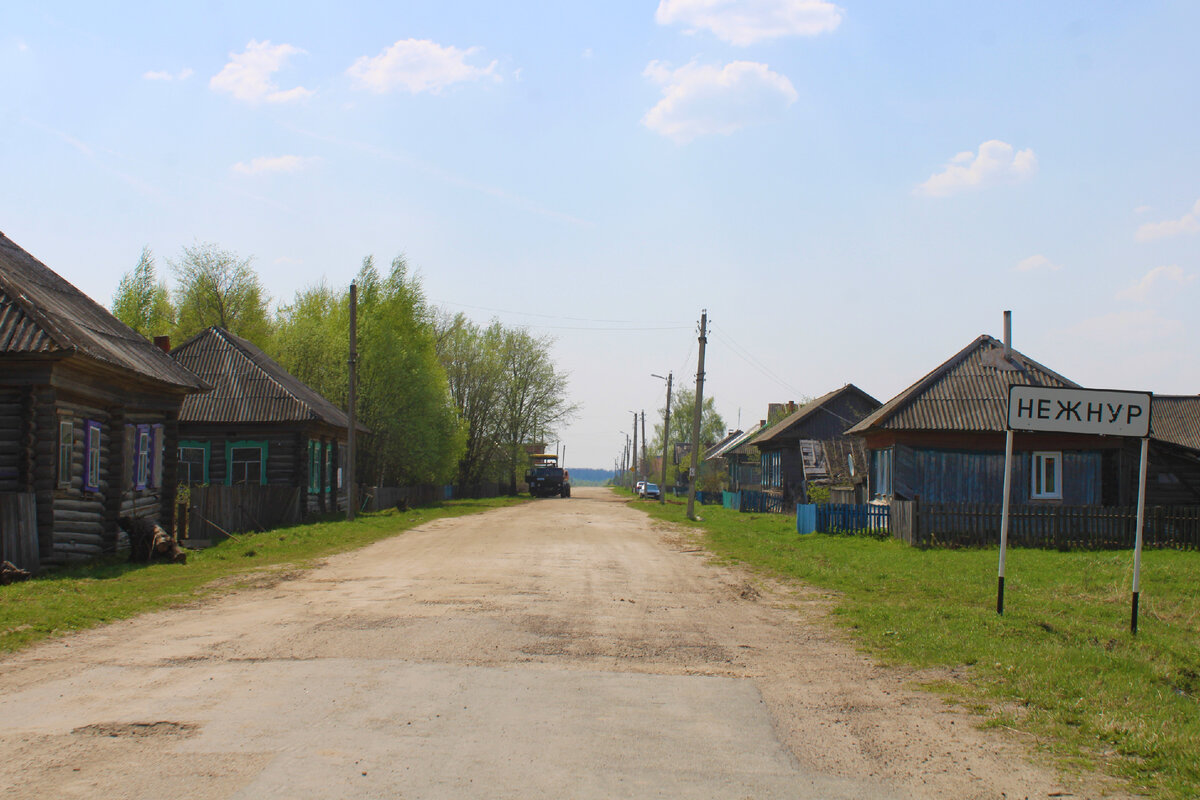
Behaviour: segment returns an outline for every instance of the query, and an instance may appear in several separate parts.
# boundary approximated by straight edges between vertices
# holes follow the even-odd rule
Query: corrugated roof
[[[1153,438],[1200,451],[1200,395],[1154,395],[1152,402],[1151,421]]]
[[[348,415],[283,368],[251,342],[218,327],[209,327],[173,350],[171,356],[213,386],[213,392],[186,398],[180,413],[180,422],[216,422],[261,423],[321,421],[340,428],[349,429]]]
[[[1079,388],[1077,384],[1014,350],[1007,362],[1003,356],[1003,344],[989,335],[984,334],[850,429],[847,433],[862,433],[870,430],[1005,431],[1009,385],[1025,385]]]
[[[783,434],[793,426],[801,422],[824,407],[828,403],[844,394],[852,392],[857,394],[876,406],[880,405],[878,400],[864,392],[853,384],[847,384],[809,402],[771,426],[759,436],[754,439],[755,444],[766,443]],[[857,420],[849,419],[844,421],[847,427],[855,424]]]
[[[153,381],[194,391],[208,388],[199,378],[179,365],[158,348],[45,265],[0,233],[0,352],[29,354],[40,353],[76,354],[126,370]]]
[[[704,460],[707,460],[729,456],[737,452],[750,443],[753,438],[764,429],[765,424],[726,438],[718,449],[714,448],[706,454]]]

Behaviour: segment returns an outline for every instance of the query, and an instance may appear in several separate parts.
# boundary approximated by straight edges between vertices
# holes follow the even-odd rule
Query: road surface
[[[979,731],[971,716],[909,686],[915,675],[877,667],[845,641],[825,620],[830,600],[816,590],[775,585],[718,564],[689,535],[657,523],[604,489],[577,489],[574,496],[431,523],[303,572],[276,571],[236,594],[50,641],[0,662],[0,796],[18,798],[718,798],[1002,798],[1093,795],[1030,763],[1015,736]]]

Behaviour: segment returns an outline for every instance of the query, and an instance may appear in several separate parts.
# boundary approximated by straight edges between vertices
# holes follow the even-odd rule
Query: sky
[[[553,359],[567,373],[578,414],[560,433],[568,467],[611,467],[620,456],[635,411],[646,411],[651,430],[666,393],[658,374],[694,383],[700,312],[709,314],[705,389],[730,428],[755,424],[772,402],[803,401],[851,382],[885,402],[983,333],[1001,337],[1003,310],[1013,310],[1013,346],[1083,386],[1180,394],[1200,393],[1200,47],[1200,2],[826,2],[822,0],[648,0],[644,2],[119,2],[107,3],[7,3],[0,7],[0,231],[103,305],[149,245],[165,278],[183,247],[207,241],[250,258],[275,305],[318,282],[345,287],[369,253],[384,263],[403,254],[432,303],[484,323],[494,319],[554,338]]]

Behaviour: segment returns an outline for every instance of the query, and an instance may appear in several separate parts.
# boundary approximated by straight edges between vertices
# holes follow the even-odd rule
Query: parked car
[[[659,487],[653,483],[645,482],[642,487],[638,495],[646,499],[660,499],[661,496]]]
[[[647,482],[643,480],[636,482],[634,489],[635,493],[639,498],[643,495],[644,489]]]

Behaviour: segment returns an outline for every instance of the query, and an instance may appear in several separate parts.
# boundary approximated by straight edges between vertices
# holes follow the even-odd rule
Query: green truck
[[[535,454],[530,456],[531,467],[524,477],[532,497],[544,497],[559,496],[565,498],[570,497],[570,491],[569,472],[558,465],[558,456],[553,454]]]

